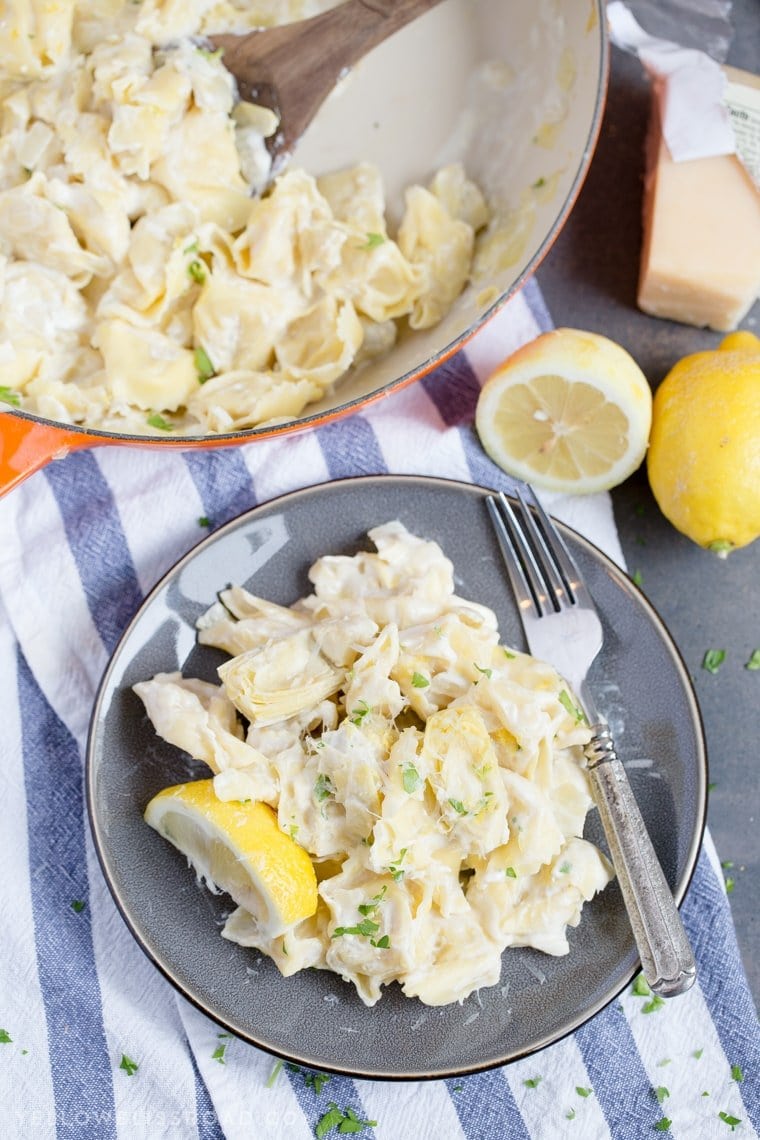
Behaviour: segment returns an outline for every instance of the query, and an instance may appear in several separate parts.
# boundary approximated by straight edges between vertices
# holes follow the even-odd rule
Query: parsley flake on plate
[[[200,527],[206,529],[210,529],[212,524],[210,519],[206,516],[200,516],[197,521]]]
[[[423,674],[415,671],[412,677],[412,685],[416,688],[424,688],[429,686],[430,682]]]
[[[670,1130],[672,1124],[672,1120],[666,1117],[662,1117],[659,1121],[655,1123],[654,1128],[655,1130],[663,1132]]]
[[[70,906],[72,910],[76,913],[80,913],[85,909],[86,904],[83,900],[75,899],[70,902]]]
[[[360,726],[371,711],[371,708],[365,700],[360,700],[355,708],[351,712],[350,720],[355,726]]]
[[[575,1108],[571,1108],[566,1112],[565,1117],[568,1120],[573,1120],[576,1115]]]
[[[664,1086],[658,1086],[654,1091],[656,1097],[659,1104],[662,1104],[666,1098],[668,1098],[670,1095],[668,1088]]]
[[[200,259],[194,259],[187,265],[187,273],[194,283],[201,285],[205,283],[207,275],[206,265]]]
[[[402,770],[402,779],[404,791],[408,794],[412,794],[418,789],[422,782],[420,775],[416,768],[411,764],[406,764]]]
[[[6,1029],[0,1029],[0,1043],[12,1043],[12,1039]]]
[[[581,709],[575,704],[567,691],[563,689],[558,695],[558,699],[560,703],[571,716],[578,722],[583,722],[587,719]]]
[[[592,1093],[592,1088],[588,1087],[576,1086],[575,1090],[578,1095],[584,1098],[589,1097]]]
[[[649,996],[651,992],[650,988],[643,975],[640,973],[633,983],[631,993],[637,996]]]
[[[760,648],[756,648],[752,652],[744,667],[748,670],[753,671],[760,670]]]
[[[153,413],[147,417],[148,425],[165,432],[172,432],[174,425],[171,423],[158,413]]]
[[[130,1078],[139,1068],[139,1064],[130,1059],[126,1054],[122,1054],[119,1068],[124,1071]]]
[[[362,246],[362,249],[369,251],[385,243],[387,239],[383,234],[375,232],[371,232],[367,233],[367,240],[366,244]]]
[[[665,1001],[658,993],[651,996],[651,1000],[643,1004],[642,1009],[642,1014],[650,1014],[656,1012],[665,1005]]]
[[[732,1133],[735,1129],[741,1122],[741,1119],[729,1114],[725,1111],[721,1111],[717,1114],[721,1120],[730,1127]]]
[[[221,1042],[212,1053],[211,1058],[221,1064],[226,1064],[225,1055],[228,1042]]]
[[[742,1082],[744,1078],[742,1068],[738,1065],[732,1065],[731,1069],[731,1073],[732,1079],[738,1083]]]
[[[315,799],[321,803],[334,794],[334,788],[328,775],[320,774],[315,782],[313,793]]]
[[[525,1079],[522,1084],[527,1088],[533,1089],[537,1088],[542,1080],[542,1076],[535,1076],[537,1077]]]
[[[510,866],[505,868],[505,873],[506,877],[514,879],[518,878],[517,877],[517,873],[514,867]]]

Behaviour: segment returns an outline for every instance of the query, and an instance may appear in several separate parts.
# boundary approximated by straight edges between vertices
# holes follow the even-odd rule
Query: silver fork
[[[572,556],[529,485],[524,484],[515,489],[520,511],[515,510],[503,492],[485,499],[517,603],[531,654],[553,665],[572,688],[591,727],[592,738],[585,750],[593,795],[598,808],[641,961],[643,974],[653,992],[666,998],[686,991],[696,979],[696,964],[675,902],[653,847],[621,761],[617,757],[610,729],[598,712],[586,677],[603,644],[603,631],[596,607]]]

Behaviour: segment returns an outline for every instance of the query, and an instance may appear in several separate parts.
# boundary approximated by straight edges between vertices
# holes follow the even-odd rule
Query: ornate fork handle
[[[696,964],[670,889],[656,855],[623,766],[617,755],[609,726],[603,723],[592,725],[593,736],[585,750],[594,798],[599,811],[641,959],[643,973],[652,991],[663,997],[674,996],[688,989],[696,978]]]

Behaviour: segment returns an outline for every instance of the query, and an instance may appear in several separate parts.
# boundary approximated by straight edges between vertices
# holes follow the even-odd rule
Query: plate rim
[[[141,935],[121,897],[107,860],[107,846],[99,828],[95,791],[95,778],[97,738],[106,711],[103,706],[110,679],[119,662],[120,654],[138,621],[170,580],[201,552],[266,509],[286,508],[289,502],[338,489],[392,481],[400,486],[420,485],[446,488],[482,499],[495,490],[479,484],[440,476],[383,473],[352,476],[310,484],[267,499],[232,518],[191,547],[163,573],[138,606],[112,651],[97,688],[88,727],[84,764],[86,812],[97,860],[113,902],[140,950],[182,997],[220,1027],[275,1058],[349,1078],[382,1081],[442,1080],[490,1071],[537,1054],[576,1032],[620,996],[642,967],[639,957],[612,994],[602,996],[558,1032],[548,1035],[531,1046],[480,1064],[448,1065],[445,1070],[416,1070],[412,1072],[378,1072],[367,1066],[344,1067],[293,1051],[281,1054],[273,1045],[230,1023],[194,993],[172,971],[171,964],[162,961]],[[680,909],[696,870],[706,828],[709,769],[706,734],[694,687],[683,657],[664,620],[648,598],[613,559],[573,527],[555,518],[554,522],[599,561],[619,586],[641,605],[660,636],[681,679],[698,745],[694,759],[697,776],[697,821],[684,856],[685,869],[674,890],[675,903]]]

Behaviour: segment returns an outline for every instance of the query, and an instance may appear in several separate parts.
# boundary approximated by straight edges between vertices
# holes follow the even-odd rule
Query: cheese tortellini
[[[490,218],[483,196],[458,165],[438,171],[429,187],[411,186],[396,235],[389,234],[380,172],[367,163],[316,179],[301,169],[287,169],[265,190],[271,169],[265,141],[277,128],[276,117],[263,108],[239,102],[233,78],[199,37],[215,31],[240,31],[311,15],[332,3],[262,0],[60,0],[55,4],[10,0],[0,21],[0,355],[3,401],[55,420],[134,434],[213,434],[291,419],[331,390],[352,367],[393,347],[401,319],[412,329],[430,328],[444,317],[470,278],[475,234]]]
[[[396,980],[406,994],[433,1006],[463,1000],[476,989],[498,983],[505,948],[526,945],[552,955],[568,954],[567,928],[580,922],[582,906],[612,878],[609,862],[581,833],[592,802],[582,754],[591,732],[560,677],[551,666],[501,645],[493,611],[455,595],[452,565],[436,543],[417,538],[396,520],[368,532],[377,551],[321,558],[310,568],[311,594],[284,608],[231,586],[199,621],[199,641],[231,655],[218,670],[221,686],[165,673],[134,686],[158,734],[210,766],[219,798],[267,802],[277,813],[280,828],[310,853],[320,883],[316,914],[273,939],[239,906],[221,932],[226,938],[269,954],[286,977],[307,967],[332,970],[354,986],[366,1005],[377,1003],[383,987]]]

